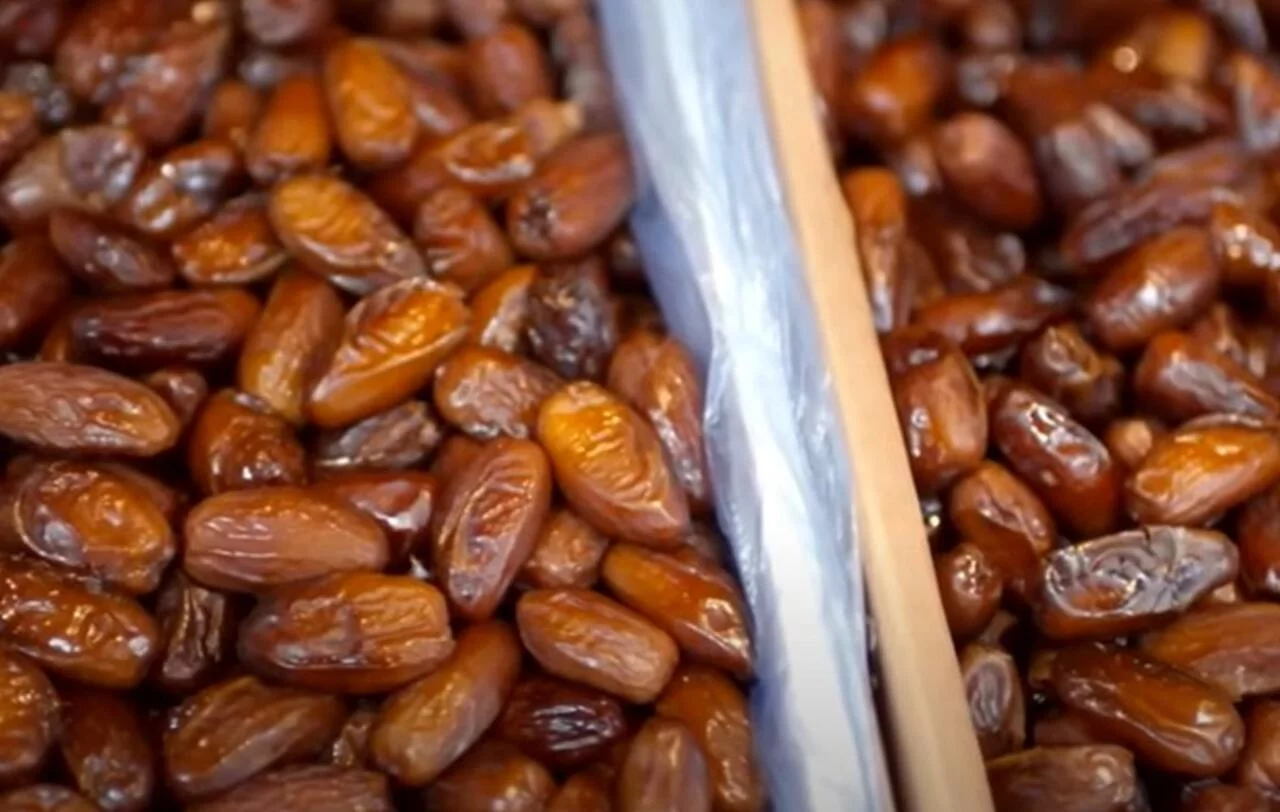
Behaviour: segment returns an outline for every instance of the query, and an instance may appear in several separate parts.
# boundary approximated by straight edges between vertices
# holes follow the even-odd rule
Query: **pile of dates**
[[[1280,5],[1262,0],[1187,2],[1084,0],[923,0],[907,2],[804,0],[798,5],[821,115],[842,173],[842,188],[857,227],[856,244],[931,545],[938,584],[996,807],[1001,810],[1266,810],[1280,800],[1280,228],[1280,63],[1267,48],[1280,29]]]
[[[766,805],[743,694],[754,670],[747,608],[711,519],[700,384],[691,358],[660,326],[624,223],[635,187],[591,8],[575,0],[0,0],[0,285],[0,443],[0,811],[380,812],[384,810],[657,810],[751,812]]]

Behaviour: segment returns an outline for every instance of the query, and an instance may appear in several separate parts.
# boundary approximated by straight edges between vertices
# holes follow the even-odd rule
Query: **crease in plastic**
[[[867,630],[848,463],[797,246],[787,215],[755,61],[745,0],[598,0],[615,86],[641,183],[631,225],[653,289],[671,331],[689,346],[706,375],[706,433],[718,515],[732,546],[756,626],[758,678],[751,700],[758,752],[777,811],[892,810],[892,797],[870,686]]]

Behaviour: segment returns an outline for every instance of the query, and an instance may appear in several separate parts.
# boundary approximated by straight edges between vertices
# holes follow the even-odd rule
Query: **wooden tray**
[[[854,488],[850,505],[863,557],[869,609],[873,617],[881,691],[881,715],[901,809],[922,812],[979,812],[993,808],[981,757],[971,726],[953,646],[938,597],[928,545],[854,246],[853,228],[813,106],[814,93],[791,0],[750,0],[759,74],[779,163],[788,217],[792,222],[815,311],[847,445]]]

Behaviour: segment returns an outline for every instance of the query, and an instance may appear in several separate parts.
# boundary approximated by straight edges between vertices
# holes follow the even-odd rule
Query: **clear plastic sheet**
[[[653,289],[672,332],[690,346],[706,375],[706,427],[720,523],[731,541],[756,624],[759,681],[751,697],[759,756],[769,781],[774,808],[787,812],[893,809],[891,793],[870,687],[867,631],[847,457],[779,180],[757,75],[746,0],[597,0],[620,105],[642,183],[632,225]]]

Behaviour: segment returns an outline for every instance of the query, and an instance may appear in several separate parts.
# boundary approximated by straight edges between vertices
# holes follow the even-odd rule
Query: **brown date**
[[[502,435],[521,439],[530,437],[534,433],[539,408],[544,400],[564,384],[561,378],[541,365],[500,350],[481,346],[463,346],[437,368],[433,388],[434,402],[441,417],[456,428],[477,440],[489,440]]]
[[[10,526],[22,548],[48,561],[100,578],[107,583],[136,595],[155,591],[177,547],[168,517],[150,494],[117,468],[69,460],[37,461],[19,477],[9,480],[3,522]]]
[[[1054,658],[1052,681],[1055,692],[1063,705],[1081,715],[1092,729],[1112,741],[1131,747],[1138,757],[1162,769],[1197,777],[1221,775],[1235,763],[1244,745],[1244,725],[1226,693],[1159,662],[1136,653],[1089,644],[1065,649]]]
[[[517,746],[527,755],[555,770],[569,770],[581,767],[607,755],[611,747],[625,738],[628,728],[622,704],[616,699],[599,691],[549,677],[530,676],[521,680],[512,691],[497,727],[503,739]]]
[[[691,660],[705,662],[748,680],[753,673],[753,657],[745,600],[728,575],[709,564],[690,566],[668,555],[634,545],[620,543],[612,546],[604,558],[601,570],[602,580],[621,602],[647,617],[669,634]]]
[[[239,631],[239,659],[252,669],[278,682],[314,690],[354,694],[385,693],[424,675],[445,660],[454,648],[444,598],[435,587],[411,577],[362,572],[331,573],[315,580],[281,586],[262,597]]]
[[[1167,526],[1145,526],[1054,550],[1044,560],[1043,587],[1036,613],[1036,624],[1049,637],[1060,640],[1121,635],[1148,629],[1171,616],[1184,611],[1218,587],[1234,580],[1238,569],[1238,551],[1227,537],[1216,531]]]
[[[1165,427],[1153,418],[1143,417],[1117,419],[1108,424],[1103,435],[1103,440],[1114,460],[1128,471],[1138,467],[1154,445],[1158,437],[1165,433]]]
[[[289,254],[309,270],[327,279],[337,287],[358,295],[365,294],[396,281],[421,277],[426,273],[421,255],[385,212],[359,190],[337,178],[321,174],[303,174],[278,182],[270,192],[268,213],[277,236]]]
[[[1247,602],[1194,610],[1162,628],[1148,634],[1142,639],[1142,650],[1148,655],[1217,687],[1237,701],[1242,697],[1271,694],[1280,689],[1280,677],[1275,669],[1280,653],[1280,636],[1277,625],[1280,614],[1280,606],[1262,602]]]
[[[1208,234],[1202,229],[1183,227],[1171,230],[1144,243],[1121,259],[1105,276],[1085,304],[1086,317],[1102,343],[1112,350],[1126,350],[1143,345],[1163,330],[1176,329],[1188,323],[1206,309],[1216,296],[1220,282],[1220,271]]]
[[[525,648],[549,673],[605,691],[635,703],[651,702],[657,697],[670,679],[678,658],[677,645],[667,634],[638,614],[595,592],[575,589],[532,590],[520,598],[516,610],[516,619]]]
[[[172,238],[205,220],[235,191],[243,177],[243,164],[240,152],[231,142],[208,139],[177,147],[143,170],[128,195],[117,207],[117,216],[132,227],[153,237]]]
[[[846,173],[841,181],[842,191],[857,229],[856,245],[875,327],[882,334],[906,324],[911,309],[913,293],[906,274],[905,242],[909,235],[907,225],[907,200],[905,192],[895,174],[881,168],[859,168]]]
[[[200,408],[208,397],[208,384],[204,376],[197,370],[182,366],[168,366],[148,374],[142,378],[144,383],[163,398],[173,411],[184,429],[190,426]]]
[[[256,182],[264,186],[294,175],[323,170],[329,161],[333,138],[327,113],[324,90],[317,78],[311,75],[304,74],[285,78],[272,92],[245,147],[246,169]]]
[[[673,720],[656,717],[647,721],[632,740],[619,770],[615,790],[615,803],[619,812],[641,812],[645,810],[676,809],[692,812],[711,812],[713,797],[711,781],[705,758],[692,732],[685,725]]]
[[[574,773],[559,788],[546,807],[546,812],[612,812],[612,777],[608,769],[599,764]]]
[[[413,239],[423,254],[427,269],[434,277],[455,284],[469,292],[480,287],[513,264],[513,256],[504,232],[481,202],[468,192],[456,186],[448,185],[428,195],[418,207],[413,219]]]
[[[109,292],[163,288],[171,285],[176,273],[174,264],[165,253],[145,239],[101,216],[72,209],[57,209],[49,217],[49,238],[55,250],[69,269],[92,287]]]
[[[1275,296],[1280,290],[1270,279],[1280,268],[1280,230],[1257,212],[1235,202],[1223,201],[1213,207],[1208,226],[1225,283],[1241,287],[1266,286],[1269,304],[1273,307],[1280,302]]]
[[[250,395],[228,388],[213,395],[204,404],[191,428],[187,448],[187,464],[193,481],[204,495],[213,495],[227,491],[274,485],[302,485],[307,481],[306,455],[291,426],[285,419],[273,412],[267,404]]]
[[[543,265],[528,290],[526,338],[533,355],[553,371],[569,380],[584,378],[599,380],[603,378],[618,341],[617,303],[611,298],[606,270],[599,257],[593,255],[579,260]]]
[[[155,614],[159,628],[158,653],[152,668],[151,681],[168,692],[182,693],[205,687],[223,666],[231,662],[240,613],[237,604],[226,594],[208,589],[193,581],[180,569],[172,573],[156,599]]]
[[[1047,328],[1023,347],[1020,355],[1019,374],[1023,380],[1064,405],[1074,418],[1089,426],[1096,426],[1117,415],[1123,404],[1125,371],[1123,366],[1115,357],[1098,352],[1081,333],[1077,325],[1068,323]]]
[[[388,543],[382,531],[372,519],[332,498],[289,485],[224,492],[198,503],[185,520],[183,567],[192,578],[215,589],[252,592],[345,570],[382,570],[389,558]]]
[[[1157,439],[1151,450],[1129,477],[1125,485],[1126,506],[1131,516],[1140,523],[1199,524],[1208,522],[1227,510],[1265,491],[1280,479],[1280,433],[1271,425],[1243,418],[1234,419],[1212,415],[1189,422],[1178,429]]]
[[[1053,513],[1066,532],[1083,537],[1100,535],[1114,529],[1120,517],[1121,488],[1120,475],[1105,445],[1086,428],[1072,419],[1063,406],[1025,385],[1014,384],[999,390],[990,406],[992,442],[1002,453],[1010,468],[1032,487]]]
[[[948,191],[975,212],[997,226],[1017,230],[1027,230],[1041,218],[1042,199],[1032,159],[1018,138],[998,119],[982,113],[960,113],[938,125],[933,134],[934,152]]]
[[[9,812],[101,812],[98,807],[80,795],[65,787],[51,784],[36,784],[5,793],[0,793],[0,807]]]
[[[431,782],[474,745],[499,716],[517,678],[521,657],[520,642],[509,626],[497,620],[470,625],[459,634],[453,655],[432,673],[392,695],[382,706],[370,736],[369,753],[374,764],[408,786],[422,786]]]
[[[436,572],[454,615],[473,621],[487,619],[496,611],[519,570],[531,554],[550,506],[552,485],[548,457],[535,442],[502,437],[483,446],[478,452],[445,486],[431,527]]]
[[[203,117],[201,131],[201,138],[227,140],[243,150],[262,111],[263,97],[257,89],[236,78],[224,78],[216,84],[211,92]]]
[[[1157,416],[1178,422],[1211,413],[1227,413],[1262,418],[1280,417],[1280,400],[1267,391],[1262,382],[1246,368],[1186,333],[1166,331],[1151,339],[1133,373],[1133,387],[1139,402]]]
[[[175,240],[170,248],[182,277],[194,286],[248,284],[267,279],[283,265],[288,257],[272,231],[263,200],[257,196],[247,196],[230,201],[208,220]]]
[[[468,342],[513,353],[517,352],[523,344],[531,309],[530,294],[533,284],[539,277],[538,267],[530,265],[524,265],[507,270],[474,293],[470,300],[472,315],[468,335]]]
[[[839,103],[840,120],[844,127],[860,139],[884,146],[895,144],[920,131],[928,124],[935,105],[946,88],[948,69],[946,52],[936,42],[926,36],[907,36],[879,48],[852,80],[844,83]]]
[[[144,722],[133,705],[116,694],[96,689],[76,688],[62,692],[62,728],[60,743],[62,758],[78,790],[106,812],[139,812],[149,808],[156,781],[155,757]]]
[[[260,399],[291,423],[304,423],[306,400],[312,384],[332,356],[338,345],[344,313],[341,299],[328,283],[312,275],[289,270],[276,281],[259,318],[246,337],[239,357],[237,380],[243,391]]]
[[[610,541],[568,508],[554,508],[543,522],[531,553],[518,574],[517,583],[533,588],[553,588],[568,587],[589,588],[594,586],[599,576],[601,563]]]
[[[323,754],[322,761],[340,767],[368,767],[369,759],[368,755],[369,739],[373,725],[377,717],[376,708],[369,706],[362,706],[353,712],[347,719],[339,733]]]
[[[345,716],[340,698],[269,685],[247,675],[221,682],[193,695],[169,711],[165,719],[162,744],[164,771],[168,786],[181,798],[189,800],[207,797],[229,790],[258,774],[273,767],[308,758],[321,750],[339,729]]]
[[[915,328],[890,333],[881,344],[889,367],[891,385],[897,412],[917,488],[924,494],[934,494],[979,465],[987,450],[988,438],[987,408],[977,378],[969,361],[951,342],[937,334]]]
[[[409,84],[403,73],[372,41],[349,38],[330,47],[324,57],[323,71],[324,87],[338,143],[347,159],[361,169],[374,171],[398,164],[410,155],[418,135],[418,125]]]
[[[8,557],[0,558],[0,640],[55,674],[75,681],[123,690],[139,685],[157,652],[158,632],[154,621],[141,605],[129,598],[109,592],[40,561]]]
[[[35,663],[15,651],[0,648],[0,715],[5,721],[0,730],[0,786],[20,785],[35,779],[39,774],[49,752],[60,733],[58,696],[49,680]]]
[[[517,23],[508,22],[500,25],[484,35],[470,40],[466,46],[468,77],[477,110],[483,116],[497,116],[514,112],[529,101],[553,97],[553,77],[543,49],[531,29]]]
[[[1214,784],[1199,790],[1179,808],[1181,812],[1269,812],[1271,806],[1266,796],[1256,789],[1228,784]]]
[[[1004,284],[985,291],[946,297],[919,309],[914,322],[945,337],[957,345],[968,356],[975,358],[1016,349],[1050,323],[1062,317],[1070,310],[1074,296],[1066,290],[1037,277],[1022,275]]]
[[[459,289],[423,278],[400,281],[369,294],[348,313],[341,339],[331,361],[312,387],[307,408],[311,421],[327,429],[348,425],[402,402],[429,381],[434,370],[465,339],[469,313]]]
[[[325,431],[318,435],[313,452],[313,464],[320,469],[369,468],[378,469],[397,469],[410,468],[421,464],[441,441],[443,433],[424,402],[409,400],[397,406],[364,419],[344,429]]]
[[[175,364],[202,366],[215,365],[234,355],[259,316],[260,303],[250,294],[235,287],[203,290],[175,290],[119,295],[92,300],[76,308],[70,324],[78,351],[108,366],[130,369],[150,369]]]
[[[285,46],[304,42],[318,35],[333,18],[336,4],[330,0],[245,0],[241,4],[245,32],[256,41],[266,46]]]
[[[1242,753],[1237,771],[1239,783],[1272,796],[1280,789],[1280,704],[1273,702],[1264,702],[1253,706],[1248,717],[1248,740]]]
[[[270,771],[248,780],[229,792],[214,799],[188,806],[189,812],[277,812],[296,809],[311,812],[394,812],[386,777],[370,771],[325,765],[297,765]]]
[[[320,480],[313,486],[313,490],[332,497],[364,513],[381,527],[387,538],[391,549],[390,562],[394,567],[403,564],[412,553],[424,550],[429,538],[429,527],[438,490],[437,479],[423,471],[355,470],[324,471]]]
[[[741,689],[721,672],[701,666],[687,665],[679,668],[655,705],[659,716],[677,720],[691,731],[706,762],[712,787],[714,808],[726,812],[758,812],[766,807],[767,795],[754,755],[752,732],[745,697]]]
[[[698,514],[709,511],[712,495],[703,434],[702,419],[704,403],[702,389],[692,358],[677,341],[649,330],[634,330],[619,342],[610,364],[607,379],[609,388],[620,395],[653,426],[673,469],[673,473],[688,498],[692,510]]]
[[[963,542],[954,548],[934,558],[934,565],[937,585],[948,627],[955,638],[965,638],[977,634],[990,622],[999,606],[1003,590],[1004,572],[996,569],[983,550],[971,543]]]
[[[1005,651],[997,647],[979,643],[970,643],[960,653],[960,669],[968,703],[969,713],[984,759],[992,759],[1023,748],[1026,736],[1026,714],[1020,678],[1012,657]]]
[[[1051,515],[1039,497],[1009,470],[995,462],[985,461],[972,472],[956,482],[948,497],[947,515],[959,538],[981,551],[986,562],[999,573],[1006,587],[1024,601],[1029,602],[1040,581],[1040,558],[1049,552],[1056,540],[1056,527]]]
[[[1273,488],[1248,503],[1241,511],[1236,526],[1236,539],[1239,546],[1241,575],[1245,584],[1254,592],[1266,595],[1280,595],[1280,491]]]
[[[564,260],[580,256],[600,245],[621,223],[635,197],[635,179],[626,144],[618,134],[603,134],[584,137],[569,143],[540,163],[535,173],[514,191],[507,205],[507,228],[513,247],[521,254],[537,261]]]
[[[538,415],[537,436],[551,460],[558,486],[576,512],[607,535],[664,549],[676,546],[689,527],[688,503],[667,464],[658,437],[642,418],[616,397],[594,383],[576,382],[563,388],[544,401]]]
[[[1037,747],[1004,756],[987,763],[986,770],[997,812],[1020,812],[1033,808],[1055,809],[1064,812],[1123,812],[1146,805],[1142,787],[1135,769],[1133,754],[1122,746],[1090,745],[1064,747]]]
[[[25,341],[37,330],[46,326],[70,294],[70,279],[63,270],[49,242],[37,235],[13,240],[0,249],[0,348],[8,349]]]
[[[536,812],[543,809],[555,790],[555,781],[546,768],[511,745],[497,740],[488,740],[478,745],[465,755],[424,792],[422,809],[426,812],[477,812],[499,808],[518,812]]]

